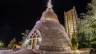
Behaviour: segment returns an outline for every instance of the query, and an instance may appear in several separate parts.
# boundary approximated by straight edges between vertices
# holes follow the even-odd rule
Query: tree
[[[0,42],[0,49],[5,48],[5,44],[1,41]]]
[[[81,39],[80,41],[82,40],[82,41],[92,41],[93,39],[96,38],[95,35],[94,35],[95,33],[94,32],[95,32],[94,28],[91,26],[93,24],[89,21],[89,19],[84,19],[80,21],[79,25],[78,25],[78,38],[80,38]],[[83,40],[82,39],[83,39]]]
[[[92,0],[89,4],[88,2],[87,8],[85,9],[87,9],[87,13],[86,14],[90,16],[96,15],[96,0]]]
[[[22,33],[23,36],[21,41],[20,44],[23,44],[27,37],[30,31],[29,30],[25,30],[25,33]]]
[[[91,47],[91,43],[89,43],[95,40],[96,42],[96,0],[92,0],[90,4],[89,2],[87,6],[88,11],[85,13],[80,15],[82,15],[81,18],[83,18],[79,21],[78,26],[78,31],[77,35],[79,43],[79,47],[81,45],[82,46],[83,45],[85,47]]]
[[[77,38],[73,33],[71,42],[72,44],[72,48],[75,52],[78,48],[78,43]]]
[[[16,38],[12,39],[8,45],[8,48],[13,49],[15,49],[16,45],[16,39],[14,39]]]

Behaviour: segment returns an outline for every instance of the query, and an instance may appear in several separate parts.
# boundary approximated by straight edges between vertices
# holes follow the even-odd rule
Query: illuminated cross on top
[[[49,0],[48,4],[47,5],[48,8],[52,8],[54,6],[51,4],[51,0]]]

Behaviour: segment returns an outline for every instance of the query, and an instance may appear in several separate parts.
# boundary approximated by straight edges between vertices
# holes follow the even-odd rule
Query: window
[[[31,45],[32,41],[33,40],[29,40],[29,45]]]
[[[32,32],[32,43],[31,41],[32,45],[32,49],[33,48],[37,45],[39,45],[41,40],[41,36],[39,30],[35,29],[37,30],[34,30],[33,34]]]

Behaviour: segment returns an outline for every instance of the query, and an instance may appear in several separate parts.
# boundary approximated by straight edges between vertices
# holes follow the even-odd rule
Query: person
[[[90,52],[90,54],[96,54],[96,50],[95,49],[91,49]]]

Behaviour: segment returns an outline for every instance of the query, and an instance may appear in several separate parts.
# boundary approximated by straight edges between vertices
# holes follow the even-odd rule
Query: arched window
[[[37,45],[38,47],[40,43],[42,38],[41,37],[40,31],[36,29],[32,32],[32,36],[31,34],[30,37],[26,39],[26,40],[22,46],[23,48],[32,49],[35,47],[38,48]]]
[[[31,42],[32,44],[32,48],[36,47],[35,46],[40,44],[41,39],[41,35],[39,31],[40,30],[35,29],[37,30],[34,30],[32,34],[32,39],[31,37],[29,38],[33,41]]]
[[[39,44],[41,40],[40,41],[40,37],[41,36],[37,35],[37,46]]]

